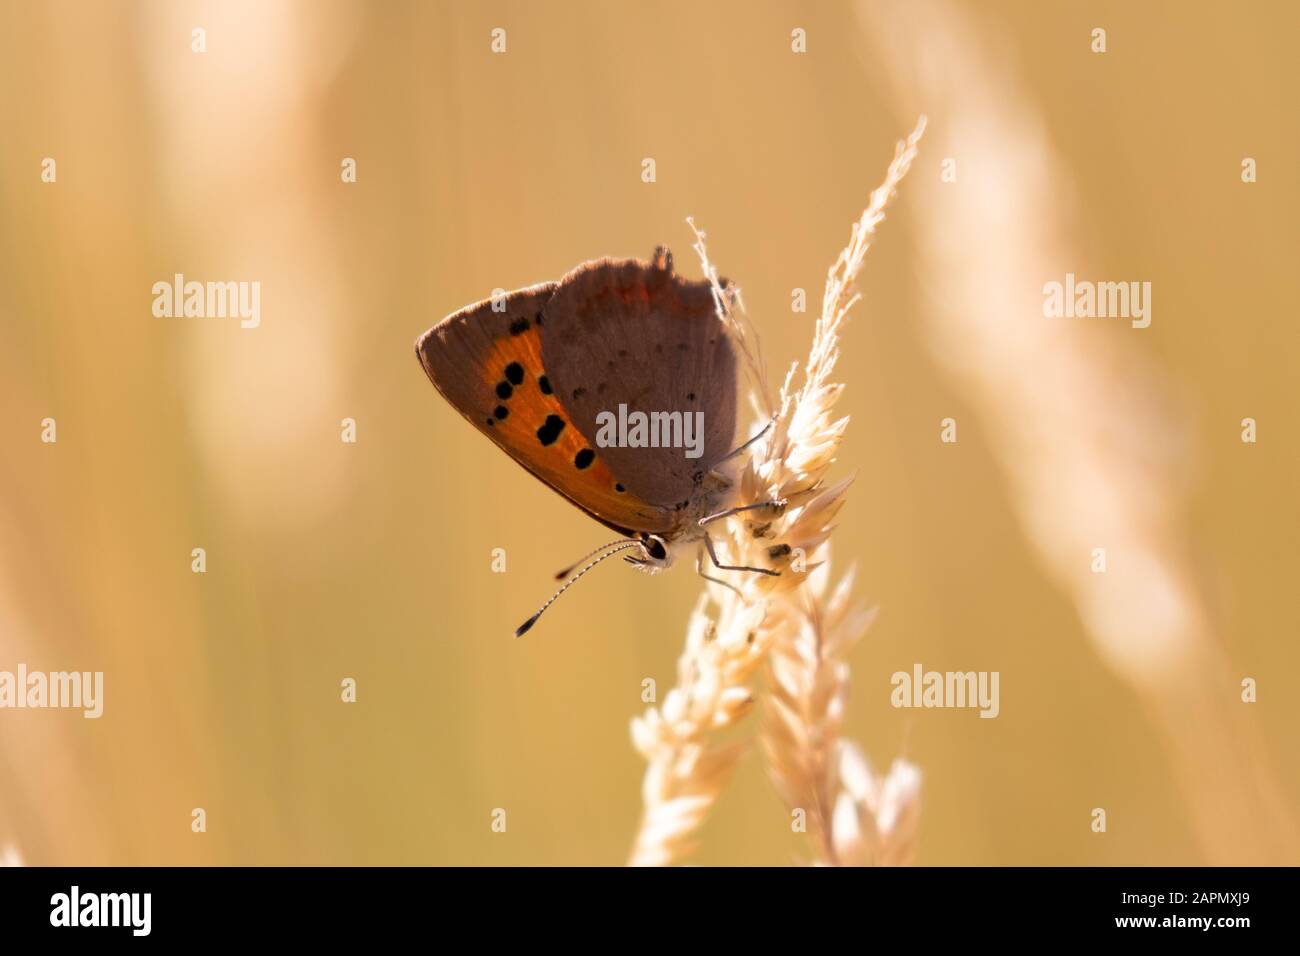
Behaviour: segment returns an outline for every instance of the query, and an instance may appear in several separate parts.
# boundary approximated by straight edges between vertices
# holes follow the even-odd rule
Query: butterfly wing
[[[732,450],[736,420],[737,378],[735,351],[717,312],[709,282],[687,280],[673,273],[671,254],[661,247],[651,261],[602,259],[579,266],[563,278],[543,309],[542,354],[550,379],[579,431],[591,436],[599,435],[598,416],[627,407],[627,412],[703,414],[702,455],[690,459],[680,447],[606,447],[596,449],[621,484],[640,500],[668,510],[689,501],[699,475]]]
[[[551,281],[519,290],[496,301],[505,308],[494,311],[491,299],[460,309],[423,334],[416,343],[417,356],[433,384],[454,408],[523,467],[592,516],[621,533],[668,531],[672,516],[663,509],[649,506],[619,483],[587,433],[576,427],[553,385],[543,359],[541,337],[544,307],[559,286]]]

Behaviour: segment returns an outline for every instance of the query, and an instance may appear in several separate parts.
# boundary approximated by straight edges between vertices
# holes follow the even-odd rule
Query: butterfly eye
[[[666,549],[662,540],[655,536],[651,536],[647,544],[647,551],[651,558],[655,560],[662,560],[666,558],[667,554]]]

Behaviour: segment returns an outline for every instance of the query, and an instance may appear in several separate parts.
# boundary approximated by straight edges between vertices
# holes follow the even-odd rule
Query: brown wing
[[[543,363],[540,330],[544,306],[559,285],[553,281],[513,292],[504,297],[504,310],[495,312],[489,299],[456,312],[423,334],[416,343],[416,352],[431,381],[449,403],[523,467],[592,516],[621,533],[667,531],[672,524],[665,510],[647,505],[617,479],[592,439],[574,424]]]
[[[660,247],[651,261],[603,259],[581,265],[563,278],[543,309],[542,356],[552,383],[582,433],[597,436],[599,414],[618,413],[620,404],[629,412],[703,414],[703,454],[698,458],[688,458],[681,447],[610,447],[598,449],[622,484],[642,501],[668,509],[690,499],[699,471],[705,471],[732,449],[736,418],[737,376],[735,354],[728,334],[717,314],[709,282],[686,280],[673,274],[671,253]]]

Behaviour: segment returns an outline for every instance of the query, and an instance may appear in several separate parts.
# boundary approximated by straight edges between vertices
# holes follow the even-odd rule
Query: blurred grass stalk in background
[[[1183,502],[1188,472],[1187,427],[1155,366],[1088,325],[1037,320],[1044,281],[1072,270],[1082,272],[1089,255],[1076,244],[1069,175],[1044,133],[1044,121],[991,30],[981,30],[962,9],[947,0],[864,0],[857,5],[868,45],[888,67],[902,111],[919,101],[945,118],[943,148],[959,153],[963,167],[982,177],[976,189],[956,190],[931,177],[918,183],[919,243],[927,296],[926,331],[933,353],[983,419],[993,451],[1007,476],[1021,523],[1053,579],[1074,603],[1098,657],[1137,692],[1163,730],[1208,862],[1215,864],[1277,864],[1297,859],[1295,823],[1268,765],[1252,716],[1242,707],[1194,568]],[[1095,574],[1089,556],[1104,546],[1111,572]]]

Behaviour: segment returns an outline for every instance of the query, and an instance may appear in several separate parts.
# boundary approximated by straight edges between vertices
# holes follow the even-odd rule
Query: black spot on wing
[[[565,421],[557,415],[548,415],[543,425],[537,429],[537,436],[542,446],[549,446],[555,442],[565,427]]]
[[[510,323],[509,330],[512,335],[519,335],[527,331],[530,326],[529,318],[521,316]]]
[[[503,400],[508,400],[513,393],[513,389],[510,383],[506,381],[501,381],[496,386],[496,395]]]
[[[524,370],[522,365],[517,362],[511,362],[505,368],[504,373],[506,378],[511,385],[517,386],[523,383],[524,377]]]
[[[575,467],[580,470],[586,469],[591,465],[595,458],[595,454],[590,448],[585,448],[577,453],[574,460]]]
[[[539,388],[543,395],[550,395],[553,391],[552,387],[547,376],[543,374],[538,381]]]

